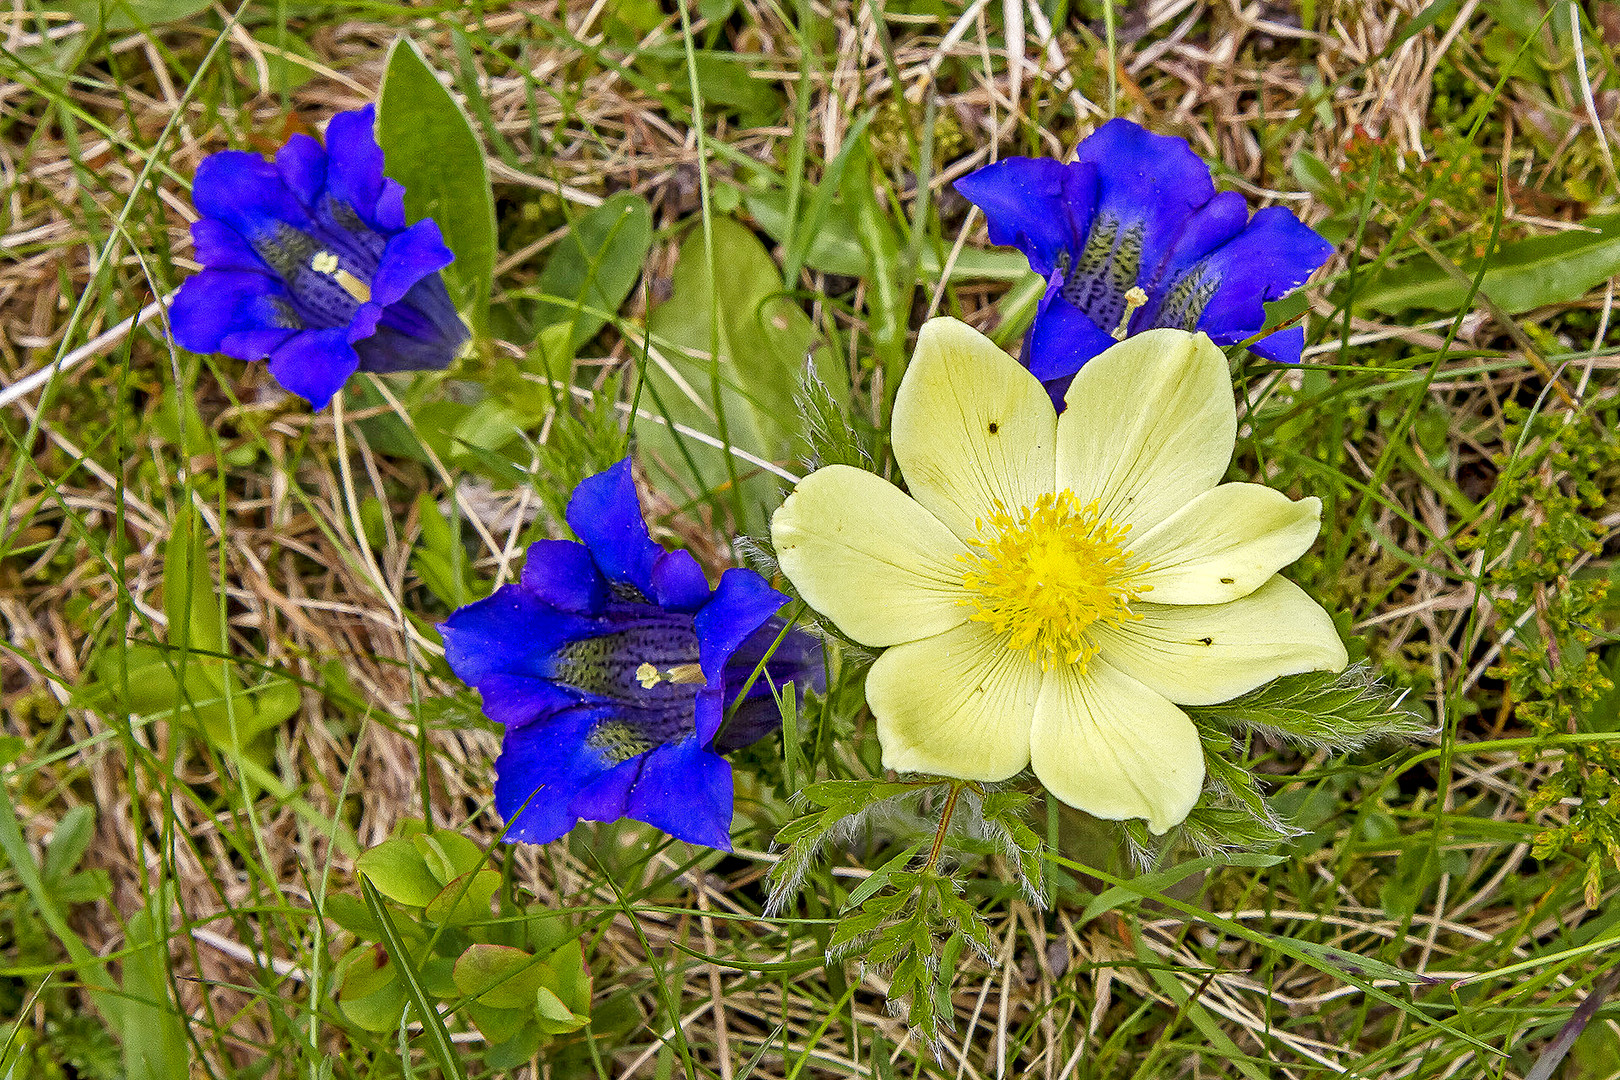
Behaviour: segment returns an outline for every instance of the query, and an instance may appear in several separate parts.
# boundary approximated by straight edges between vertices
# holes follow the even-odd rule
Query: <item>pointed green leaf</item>
[[[467,314],[477,337],[486,332],[497,246],[494,205],[483,147],[468,117],[409,38],[401,36],[390,49],[379,97],[378,138],[386,159],[386,174],[404,186],[407,216],[410,221],[434,218],[456,260],[444,271],[458,307]]]
[[[695,228],[682,245],[671,298],[652,312],[648,322],[659,357],[648,360],[640,407],[657,415],[661,406],[668,418],[716,438],[724,431],[731,445],[768,461],[790,461],[800,444],[794,394],[815,339],[814,327],[794,299],[784,294],[780,273],[761,242],[746,227],[726,217],[712,220],[714,277],[703,231]],[[733,474],[743,481],[742,500],[747,525],[763,525],[761,506],[777,502],[775,480],[747,462],[691,439],[677,436],[663,425],[642,420],[635,426],[640,443],[684,485],[693,482],[684,454],[689,454],[704,489],[729,489]],[[839,393],[848,393],[843,366],[831,358],[817,364],[818,375]],[[711,359],[711,344],[718,346],[718,355]]]
[[[70,808],[62,814],[46,845],[42,867],[42,877],[49,887],[59,884],[78,864],[88,849],[95,833],[96,815],[94,806],[82,805]]]
[[[602,329],[610,315],[617,312],[629,295],[644,266],[652,241],[652,216],[647,200],[632,192],[619,192],[577,219],[553,251],[534,288],[543,296],[536,312],[536,327],[563,326],[562,339],[549,344],[546,353],[553,377],[565,380],[573,355]]]
[[[1482,291],[1511,315],[1547,304],[1574,301],[1620,272],[1620,213],[1586,218],[1581,228],[1507,244],[1490,257],[1479,287]],[[1427,257],[1421,257],[1380,276],[1356,299],[1359,304],[1392,315],[1411,308],[1454,310],[1465,300],[1469,288]],[[1479,262],[1464,262],[1459,267],[1470,282],[1478,272]]]
[[[146,908],[132,915],[125,928],[125,950],[122,957],[124,1009],[123,1046],[126,1080],[185,1080],[189,1075],[190,1050],[184,1016],[172,998],[167,970],[168,928],[160,925],[166,901],[162,890],[153,895]]]

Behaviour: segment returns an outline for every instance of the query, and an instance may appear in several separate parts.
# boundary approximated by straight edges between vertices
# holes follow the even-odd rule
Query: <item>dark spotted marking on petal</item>
[[[1146,223],[1137,220],[1124,227],[1118,218],[1099,215],[1094,222],[1084,247],[1070,269],[1059,263],[1063,278],[1062,296],[1068,303],[1084,312],[1099,326],[1111,330],[1119,324],[1127,308],[1126,293],[1139,283]]]
[[[1193,332],[1219,286],[1221,278],[1207,269],[1207,262],[1201,262],[1186,270],[1171,286],[1155,319],[1156,326],[1182,329]]]
[[[999,423],[995,421],[991,421],[988,426],[989,434],[994,435],[999,432]]]
[[[1220,579],[1220,583],[1227,585],[1235,584],[1235,579],[1228,577],[1224,577]]]
[[[1204,637],[1199,639],[1199,643],[1206,646],[1212,646],[1214,642],[1211,637]]]
[[[593,727],[586,738],[586,745],[595,750],[610,764],[617,764],[647,752],[657,745],[647,734],[629,723],[621,721],[604,721]]]

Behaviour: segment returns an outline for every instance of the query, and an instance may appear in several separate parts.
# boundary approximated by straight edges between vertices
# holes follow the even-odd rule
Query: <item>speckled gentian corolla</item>
[[[356,370],[383,372],[445,368],[470,334],[450,299],[439,271],[454,260],[435,222],[428,218],[407,227],[401,185],[383,175],[384,159],[373,133],[375,109],[369,106],[335,115],[327,126],[325,147],[308,135],[294,134],[270,162],[249,151],[223,151],[207,157],[197,169],[192,195],[201,217],[191,227],[195,257],[205,268],[181,285],[169,313],[175,342],[194,353],[219,352],[248,361],[267,358],[276,381],[320,409]]]
[[[1059,412],[1070,380],[1084,363],[1114,344],[1122,325],[1126,336],[1159,327],[1205,332],[1217,345],[1235,344],[1263,329],[1265,302],[1281,298],[1305,282],[1333,251],[1330,245],[1283,207],[1267,207],[1249,217],[1246,200],[1239,192],[1216,192],[1207,164],[1180,138],[1155,135],[1125,119],[1107,121],[1079,145],[1074,163],[1015,157],[994,163],[956,181],[956,189],[986,213],[991,241],[1017,247],[1048,281],[1021,360],[1045,384]],[[1272,333],[1249,347],[1258,355],[1279,362],[1298,363],[1304,343],[1302,326]]]
[[[772,693],[792,681],[800,689],[824,687],[816,641],[793,629],[777,644],[784,624],[774,616],[788,599],[750,569],[729,569],[713,591],[690,552],[664,549],[650,539],[639,505],[628,459],[578,485],[567,508],[567,522],[584,543],[544,539],[531,546],[519,581],[457,611],[441,627],[448,662],[457,676],[481,692],[485,714],[506,728],[502,752],[496,763],[495,806],[508,823],[506,838],[542,844],[564,835],[581,819],[603,821],[634,817],[688,842],[729,850],[733,797],[730,765],[720,754],[749,744],[779,727],[780,715]],[[744,685],[775,642],[762,673],[739,701]]]

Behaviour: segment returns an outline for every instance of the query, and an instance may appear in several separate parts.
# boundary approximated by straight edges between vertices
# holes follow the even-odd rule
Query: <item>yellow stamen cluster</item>
[[[971,620],[984,623],[1004,637],[1007,648],[1027,654],[1030,660],[1048,671],[1062,664],[1084,665],[1098,650],[1086,632],[1095,622],[1114,623],[1136,618],[1129,605],[1147,589],[1130,583],[1148,567],[1144,564],[1131,565],[1124,545],[1130,528],[1100,516],[1097,501],[1079,507],[1072,491],[1041,495],[1032,507],[1022,507],[1014,514],[999,503],[988,521],[978,521],[980,538],[969,542],[963,585],[970,595],[960,602],[974,608]]]

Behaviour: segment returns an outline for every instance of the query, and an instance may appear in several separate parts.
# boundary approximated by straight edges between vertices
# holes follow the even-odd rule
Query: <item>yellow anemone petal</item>
[[[1138,536],[1217,484],[1231,459],[1236,435],[1236,414],[1226,356],[1206,336],[1173,329],[1152,329],[1128,338],[1088,361],[1075,376],[1066,397],[1066,408],[1057,425],[1056,486],[1073,490],[1082,502],[1099,499],[1101,515],[1118,523],[1130,523]]]
[[[1097,658],[1083,669],[1065,665],[1047,673],[1036,708],[1031,733],[1031,765],[1038,779],[1060,800],[1102,819],[1145,818],[1151,833],[1161,834],[1184,819],[1198,800],[1205,774],[1202,746],[1195,726],[1181,710],[1157,693]]]
[[[1237,483],[1220,485],[1198,496],[1164,521],[1131,541],[1132,560],[1149,568],[1135,579],[1135,586],[1149,590],[1142,599],[1158,604],[1216,604],[1228,602],[1251,593],[1279,570],[1304,554],[1315,540],[1320,526],[1321,502],[1314,496],[1295,502],[1279,491],[1255,484]]]
[[[1139,603],[1132,607],[1140,619],[1094,631],[1101,658],[1170,700],[1184,705],[1208,705],[1227,701],[1280,676],[1315,670],[1339,671],[1348,663],[1347,653],[1328,614],[1296,585],[1277,575],[1250,594],[1227,604],[1188,606]]]
[[[914,354],[897,392],[892,417],[892,445],[911,495],[963,539],[977,535],[976,520],[989,518],[999,504],[1010,509],[1032,505],[1038,495],[1053,492],[1056,415],[1049,396],[1037,379],[981,333],[952,318],[932,318],[920,331]]]
[[[940,522],[894,486],[869,472],[836,464],[806,476],[772,517],[772,539],[781,568],[808,604],[856,641],[878,648],[940,633],[966,620],[970,611],[961,605],[964,545]]]
[[[866,680],[867,701],[875,717],[885,768],[991,782],[1008,779],[1029,762],[1029,731],[1043,675],[1024,655],[1006,649],[999,638],[978,623],[966,623],[940,635],[892,647],[875,660]]]

